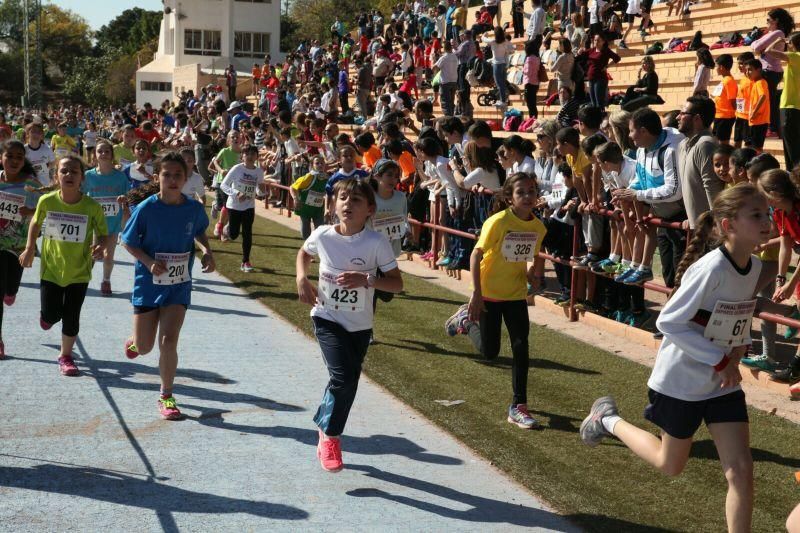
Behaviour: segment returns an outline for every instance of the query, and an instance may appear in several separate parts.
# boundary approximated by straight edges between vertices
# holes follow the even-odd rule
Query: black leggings
[[[233,240],[237,238],[241,230],[242,240],[242,262],[250,262],[250,253],[252,245],[252,230],[255,214],[254,207],[241,211],[231,209],[228,211],[229,215],[229,237]]]
[[[62,321],[62,334],[69,337],[74,337],[78,335],[80,314],[89,283],[75,283],[62,287],[52,282],[45,280],[41,280],[40,290],[41,308],[41,317],[43,321],[51,325]]]
[[[537,93],[539,88],[539,84],[525,84],[525,99],[529,114],[529,117],[538,117],[537,102]]]
[[[7,296],[15,296],[19,290],[23,269],[20,265],[18,257],[10,252],[4,250],[0,252],[0,298]],[[3,310],[4,305],[0,302],[0,335],[2,332]]]
[[[529,346],[528,339],[530,327],[526,300],[515,300],[498,302],[484,301],[485,311],[480,315],[481,353],[487,359],[495,359],[499,353],[501,340],[501,318],[505,323],[509,333],[513,358],[512,373],[513,404],[527,404],[527,383],[529,364]]]

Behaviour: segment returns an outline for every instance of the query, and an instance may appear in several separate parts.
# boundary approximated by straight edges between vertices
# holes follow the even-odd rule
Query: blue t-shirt
[[[157,254],[189,254],[189,260],[186,271],[190,275],[194,257],[194,239],[205,232],[210,222],[204,208],[201,204],[186,197],[184,203],[177,205],[168,205],[162,202],[156,194],[139,203],[134,210],[121,237],[124,244],[141,249],[155,260]],[[153,283],[153,276],[146,266],[136,260],[132,302],[134,306],[147,307],[159,307],[175,304],[189,305],[191,298],[191,276],[187,281],[171,285],[161,285]]]
[[[326,186],[326,192],[328,196],[332,196],[334,185],[339,181],[349,178],[363,179],[369,177],[369,173],[367,171],[360,169],[355,169],[350,173],[346,174],[340,169],[330,177]]]
[[[82,188],[85,193],[99,202],[104,209],[109,234],[120,233],[123,213],[120,206],[116,202],[116,198],[127,193],[130,188],[128,178],[123,172],[115,169],[110,174],[102,175],[96,168],[86,171]],[[112,206],[116,204],[116,209]]]

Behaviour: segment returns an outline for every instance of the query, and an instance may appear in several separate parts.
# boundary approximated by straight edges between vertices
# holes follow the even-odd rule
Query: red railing
[[[435,223],[421,221],[408,217],[409,224],[430,229],[432,233],[432,250],[434,254],[434,259],[431,263],[431,269],[438,269],[436,262],[437,253],[441,248],[441,240],[445,234],[453,235],[473,240],[478,240],[474,234],[446,227]],[[783,316],[765,312],[759,312],[756,316],[762,320],[800,329],[800,321]],[[683,222],[668,221],[655,217],[646,217],[643,222],[647,225],[662,227],[670,229],[684,230]],[[568,310],[569,321],[578,321],[578,315],[576,307],[576,291],[571,289]],[[646,289],[668,295],[671,293],[672,289],[654,282],[646,282],[641,285]],[[573,232],[572,253],[573,258],[578,255],[580,224],[576,219]],[[552,262],[574,267],[574,262],[560,258],[544,252],[539,252],[540,256]],[[591,275],[609,277],[609,276],[593,272],[589,269],[583,270],[571,268],[571,287],[575,288],[577,275],[581,272],[585,272]],[[441,198],[437,198],[431,218],[438,221],[441,207]],[[601,209],[598,214],[613,218],[619,218],[619,213]],[[689,237],[691,230],[686,230]]]
[[[277,208],[280,214],[283,214],[283,210],[285,207],[287,217],[291,218],[294,210],[294,200],[291,194],[291,188],[284,185],[273,183],[267,183],[266,186],[267,190],[273,188],[285,191],[285,202],[282,202]],[[268,193],[267,196],[264,200],[264,204],[265,210],[275,206],[270,206],[270,196]]]

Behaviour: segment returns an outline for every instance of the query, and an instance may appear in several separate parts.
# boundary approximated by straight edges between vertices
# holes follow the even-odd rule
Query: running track
[[[16,305],[5,309],[4,336],[8,358],[0,363],[0,390],[4,391],[0,417],[0,529],[18,531],[180,531],[344,531],[497,531],[526,529],[572,531],[576,529],[488,464],[370,382],[363,380],[343,445],[346,470],[334,475],[321,470],[315,456],[317,433],[311,420],[327,378],[317,345],[217,274],[198,274],[190,310],[180,338],[180,362],[175,395],[187,419],[179,422],[160,421],[156,407],[158,388],[157,355],[151,354],[129,362],[121,349],[132,324],[129,294],[133,260],[120,248],[112,282],[116,294],[111,299],[99,296],[99,263],[84,306],[75,359],[83,374],[76,379],[59,376],[57,363],[60,324],[46,333],[39,328],[38,263],[25,272]]]

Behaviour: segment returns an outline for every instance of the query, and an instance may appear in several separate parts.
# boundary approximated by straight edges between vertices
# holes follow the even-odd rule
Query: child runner
[[[581,439],[594,448],[606,436],[616,436],[636,454],[666,474],[674,476],[682,472],[689,458],[693,436],[704,420],[715,443],[728,483],[726,514],[729,531],[750,531],[753,501],[753,475],[749,439],[749,426],[745,396],[740,386],[739,360],[746,354],[750,341],[750,326],[756,303],[754,296],[761,268],[761,262],[751,255],[754,248],[769,239],[770,221],[766,199],[753,184],[742,184],[719,193],[713,204],[713,208],[698,218],[694,236],[678,269],[675,282],[676,290],[661,311],[657,324],[664,337],[648,384],[650,401],[644,416],[662,429],[661,439],[621,419],[613,398],[609,396],[598,399],[580,428]],[[699,259],[716,229],[724,244]]]
[[[205,187],[203,177],[195,169],[196,158],[194,149],[190,147],[185,147],[180,150],[180,154],[184,160],[191,174],[182,190],[183,193],[190,198],[195,199],[205,206]]]
[[[335,472],[343,468],[340,439],[354,401],[362,365],[368,349],[373,323],[373,309],[370,304],[375,289],[398,294],[403,288],[402,277],[389,242],[378,233],[365,227],[369,217],[375,213],[376,205],[373,190],[367,182],[356,179],[344,179],[334,186],[333,194],[338,224],[316,228],[299,251],[297,257],[297,288],[300,301],[314,306],[311,312],[314,327],[330,376],[323,399],[314,418],[319,430],[317,455],[324,470]],[[319,283],[316,288],[307,277],[311,258],[319,256]],[[379,279],[376,274],[379,268],[385,276]]]
[[[480,323],[482,355],[487,359],[495,359],[500,352],[501,320],[505,322],[509,334],[513,358],[512,369],[513,402],[508,409],[507,421],[524,429],[537,428],[539,424],[529,413],[527,405],[527,384],[529,364],[529,344],[528,339],[530,327],[527,305],[527,282],[536,290],[544,269],[544,260],[538,256],[546,231],[545,225],[532,213],[539,194],[535,177],[525,173],[514,173],[507,178],[495,200],[494,214],[485,222],[470,259],[473,293],[469,303],[468,320]],[[528,268],[528,262],[533,262],[533,266]]]
[[[129,189],[128,177],[122,172],[114,168],[113,151],[113,144],[102,138],[95,147],[97,167],[86,172],[83,190],[88,196],[93,198],[101,205],[105,216],[109,238],[106,244],[103,260],[103,279],[101,283],[101,294],[108,297],[112,294],[110,279],[114,264],[114,258],[118,235],[122,230],[123,209],[120,207],[125,204],[125,195]]]
[[[311,225],[313,221],[315,230],[324,224],[324,208],[326,193],[326,187],[329,177],[324,171],[325,161],[321,155],[317,155],[312,158],[311,165],[311,172],[298,178],[291,186],[291,193],[294,201],[295,213],[301,218],[301,235],[305,241],[311,234]]]
[[[84,176],[83,161],[77,155],[67,155],[59,160],[57,172],[58,190],[46,194],[39,199],[33,219],[30,223],[26,247],[19,259],[20,265],[26,268],[32,267],[36,248],[36,240],[41,231],[43,236],[40,261],[41,283],[41,305],[40,326],[47,331],[56,323],[62,321],[61,353],[58,361],[61,374],[67,376],[77,376],[79,371],[73,360],[72,349],[79,331],[80,313],[91,276],[93,260],[102,260],[108,239],[106,219],[99,203],[81,192]],[[91,245],[96,234],[99,245]]]
[[[178,361],[177,347],[180,332],[191,298],[192,283],[191,270],[194,259],[195,241],[201,249],[203,272],[213,272],[216,266],[205,232],[209,223],[204,207],[197,202],[189,200],[181,191],[187,180],[188,169],[182,157],[177,152],[168,152],[160,159],[157,170],[159,191],[138,204],[122,235],[122,244],[136,260],[132,302],[134,307],[133,334],[125,343],[125,355],[132,360],[153,350],[157,333],[160,353],[159,367],[161,382],[161,392],[158,405],[162,419],[179,420],[181,416],[172,392]]]
[[[6,307],[14,304],[19,289],[23,271],[18,258],[19,253],[24,249],[28,233],[28,227],[31,217],[35,210],[38,195],[25,189],[41,187],[40,183],[34,179],[35,169],[25,157],[26,148],[20,141],[8,140],[0,150],[0,159],[3,169],[0,173],[0,294]],[[2,335],[3,305],[0,303],[0,359],[4,358],[5,350]]]
[[[737,56],[738,71],[743,75],[738,84],[734,130],[734,145],[737,149],[742,146],[742,142],[746,144],[750,142],[750,135],[748,123],[751,102],[750,95],[752,83],[749,79],[746,73],[746,65],[749,60],[754,59],[753,52],[746,52]]]
[[[55,156],[53,151],[49,145],[44,142],[44,131],[42,125],[38,123],[32,123],[25,127],[27,144],[25,146],[27,160],[32,164],[35,170],[37,180],[43,185],[50,185],[51,181],[51,171],[55,163]]]
[[[227,196],[219,187],[228,171],[240,162],[242,147],[240,133],[235,130],[231,130],[227,135],[228,146],[224,148],[214,157],[209,165],[209,170],[216,172],[216,174],[212,185],[212,189],[216,189],[216,198],[211,210],[212,218],[216,218],[219,214],[219,219],[213,230],[213,235],[220,238],[223,241],[227,240],[227,236],[223,232],[223,227],[228,221],[228,214],[226,206],[227,200]]]
[[[390,241],[395,259],[402,254],[401,243],[407,231],[408,206],[406,195],[397,189],[401,170],[397,163],[388,159],[380,159],[374,165],[371,176],[372,187],[375,191],[376,210],[367,227],[384,235]],[[376,290],[373,299],[373,311],[375,311],[378,299],[388,303],[394,297],[393,293]],[[370,339],[370,344],[375,344],[374,332]],[[383,272],[378,269],[377,276],[382,278]]]
[[[132,163],[124,167],[123,171],[129,180],[129,185],[131,189],[136,188],[151,182],[154,180],[154,168],[151,159],[150,145],[144,139],[137,139],[134,144],[134,152],[136,160]]]
[[[136,159],[133,149],[136,141],[135,128],[133,125],[127,124],[122,129],[122,142],[114,146],[114,159],[119,169],[122,169],[133,163]]]
[[[223,232],[229,239],[234,240],[239,236],[240,230],[242,235],[242,261],[240,270],[247,273],[252,272],[253,268],[250,263],[250,255],[252,244],[252,228],[255,216],[255,200],[256,190],[263,185],[264,171],[258,165],[258,150],[256,146],[251,144],[246,146],[243,151],[244,162],[236,165],[228,172],[220,185],[220,189],[227,195],[226,207],[229,215],[229,223],[224,227]]]
[[[352,146],[346,145],[339,150],[339,158],[340,166],[339,170],[330,177],[326,185],[326,190],[329,200],[332,200],[333,194],[333,188],[337,182],[348,178],[363,179],[369,177],[369,173],[361,169],[357,169],[355,165],[356,151]],[[333,201],[329,201],[327,210],[329,217],[334,213]]]
[[[77,143],[72,137],[67,134],[67,122],[58,123],[57,132],[51,139],[51,147],[55,155],[56,159],[59,159],[75,153],[77,149]]]
[[[98,139],[98,134],[96,124],[94,121],[88,123],[88,129],[83,134],[84,148],[85,148],[87,164],[93,167],[96,163],[95,158],[95,150]]]
[[[750,97],[750,109],[748,119],[748,123],[750,138],[748,145],[760,152],[763,148],[770,121],[770,96],[767,82],[762,73],[762,65],[759,59],[751,59],[746,64],[746,73],[748,78],[751,82]]]

